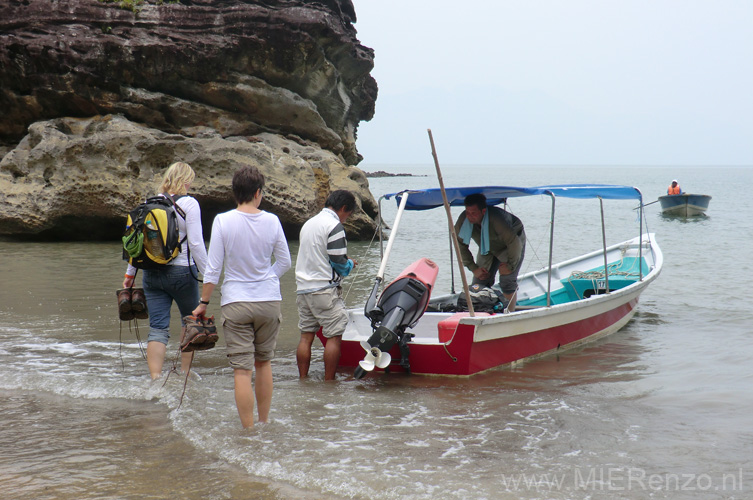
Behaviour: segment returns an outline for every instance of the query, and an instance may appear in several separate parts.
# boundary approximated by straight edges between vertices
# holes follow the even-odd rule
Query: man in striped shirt
[[[299,248],[296,264],[297,304],[301,336],[296,355],[300,378],[307,378],[311,357],[311,347],[317,331],[321,328],[324,336],[327,340],[324,351],[325,380],[334,380],[337,366],[339,360],[341,339],[347,323],[347,313],[342,297],[341,282],[351,271],[357,263],[347,257],[347,239],[342,225],[355,210],[356,202],[354,195],[346,190],[336,190],[329,195],[323,210],[304,224],[300,231]]]

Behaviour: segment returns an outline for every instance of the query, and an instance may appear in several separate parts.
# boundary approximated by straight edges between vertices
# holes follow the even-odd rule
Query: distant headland
[[[424,177],[427,175],[419,175],[408,173],[392,173],[381,170],[374,172],[368,172],[364,171],[365,176],[368,178],[394,177]]]

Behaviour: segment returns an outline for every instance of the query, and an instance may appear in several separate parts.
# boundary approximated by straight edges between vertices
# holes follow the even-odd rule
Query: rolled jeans
[[[487,280],[481,280],[474,277],[471,284],[479,284],[486,287],[490,287],[494,285],[496,275],[501,261],[490,253],[486,255],[476,255],[476,262],[479,267],[486,268],[489,272],[489,276]],[[523,262],[525,254],[525,239],[523,242],[523,248],[516,268],[511,270],[511,273],[507,275],[499,275],[499,281],[500,288],[504,294],[513,294],[517,289],[517,278]]]
[[[187,266],[168,265],[162,268],[156,269],[144,270],[142,282],[146,298],[149,315],[150,328],[147,341],[157,341],[167,345],[169,337],[170,316],[173,300],[178,306],[181,317],[181,323],[183,317],[191,314],[194,309],[198,306],[200,298],[198,282],[193,276],[198,276],[196,266],[191,266],[194,272]]]

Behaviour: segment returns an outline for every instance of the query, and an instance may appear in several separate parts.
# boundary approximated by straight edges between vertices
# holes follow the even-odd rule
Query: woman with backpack
[[[198,201],[186,193],[195,178],[195,171],[186,162],[176,162],[171,165],[164,174],[160,189],[160,195],[172,198],[178,213],[177,222],[179,231],[180,253],[166,264],[143,270],[142,282],[148,310],[150,326],[147,342],[147,362],[150,375],[153,381],[161,376],[169,337],[170,311],[174,300],[177,304],[182,318],[191,314],[199,300],[198,272],[204,273],[207,261],[207,254],[203,236],[200,207]],[[129,263],[123,283],[123,289],[132,289],[137,268]],[[181,358],[181,368],[186,374],[189,369],[193,352],[183,352]]]

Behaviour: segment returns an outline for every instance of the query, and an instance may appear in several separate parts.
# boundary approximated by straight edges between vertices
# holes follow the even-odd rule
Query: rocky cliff
[[[329,190],[341,188],[354,190],[362,209],[347,227],[352,237],[366,237],[374,231],[375,204],[363,172],[354,166],[361,160],[356,148],[357,124],[372,117],[378,87],[369,73],[373,67],[373,51],[356,40],[354,8],[350,0],[182,0],[179,4],[152,0],[4,0],[0,8],[0,235],[33,235],[58,238],[74,237],[84,226],[94,238],[112,238],[120,232],[124,213],[142,197],[153,194],[163,171],[175,160],[187,161],[198,173],[192,191],[202,204],[208,228],[213,214],[231,207],[230,179],[234,170],[244,164],[257,165],[268,177],[264,208],[279,215],[292,238],[302,223],[320,209]]]

